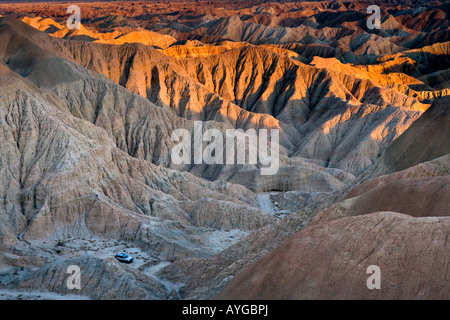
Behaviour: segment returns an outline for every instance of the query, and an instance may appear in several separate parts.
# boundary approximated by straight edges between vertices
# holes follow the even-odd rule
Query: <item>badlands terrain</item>
[[[443,1],[419,1],[415,2],[374,0],[297,2],[251,1],[142,1],[0,3],[0,299],[450,299],[450,108],[450,3]],[[274,129],[279,131],[279,167],[275,175],[262,175],[262,164],[178,164],[172,160],[173,132],[182,128],[195,137],[197,122],[202,121],[204,131],[213,128],[224,134],[228,130]],[[368,290],[366,269],[373,264],[381,269],[381,289]],[[67,285],[69,265],[81,268],[81,289],[70,289]],[[81,23],[78,29],[67,25],[69,5],[79,6]],[[379,28],[368,28],[369,5],[377,5],[381,11]],[[136,258],[132,264],[122,264],[113,257],[123,251]]]

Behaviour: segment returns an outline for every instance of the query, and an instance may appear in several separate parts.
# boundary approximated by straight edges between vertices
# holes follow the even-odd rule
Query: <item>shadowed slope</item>
[[[272,252],[237,275],[215,298],[220,299],[447,299],[450,295],[450,283],[447,275],[449,271],[448,258],[449,244],[446,240],[450,230],[450,218],[417,218],[390,212],[379,212],[367,215],[340,219],[306,228]],[[369,276],[366,271],[370,265],[378,265],[381,270],[381,290],[369,290],[365,284]]]
[[[377,163],[371,176],[373,177],[401,170],[415,165],[419,163],[434,159],[450,153],[450,97],[444,97],[432,105],[417,121],[386,149],[380,159]]]

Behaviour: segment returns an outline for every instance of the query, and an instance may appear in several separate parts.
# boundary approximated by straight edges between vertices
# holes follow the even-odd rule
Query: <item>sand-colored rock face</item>
[[[398,5],[381,1],[381,30],[367,30],[367,2],[197,2],[80,2],[82,28],[68,29],[66,3],[0,3],[0,223],[0,297],[15,296],[20,289],[31,297],[41,290],[49,291],[48,298],[73,293],[65,286],[67,265],[80,265],[84,279],[79,298],[106,299],[312,299],[408,299],[449,298],[448,261],[450,151],[448,125],[450,62],[449,4],[441,3]],[[261,164],[175,164],[171,156],[173,130],[185,129],[193,136],[195,121],[202,121],[204,130],[215,128],[224,135],[227,129],[279,129],[279,170],[273,175],[261,175]],[[381,290],[369,290],[366,285],[368,265],[381,267]],[[135,257],[133,264],[122,265],[113,258],[121,250]]]

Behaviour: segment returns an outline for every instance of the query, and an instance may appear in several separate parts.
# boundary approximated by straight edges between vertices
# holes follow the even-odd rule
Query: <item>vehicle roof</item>
[[[118,256],[127,257],[129,256],[125,253],[120,253],[115,256]]]

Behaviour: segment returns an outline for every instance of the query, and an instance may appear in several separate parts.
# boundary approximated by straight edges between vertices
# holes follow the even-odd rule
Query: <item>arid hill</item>
[[[450,142],[448,138],[450,135],[450,98],[446,97],[441,99],[436,103],[421,117],[398,139],[388,146],[373,170],[372,177],[397,171],[446,155],[450,149]]]
[[[308,227],[272,252],[234,277],[228,286],[214,298],[219,299],[376,299],[445,299],[449,297],[448,268],[445,257],[448,250],[447,238],[449,218],[416,218],[392,212],[378,212],[367,215],[340,219]],[[381,290],[369,290],[366,285],[368,276],[367,268],[372,265],[380,266],[381,273]]]
[[[222,299],[399,299],[445,299],[449,295],[446,275],[449,269],[441,259],[443,255],[440,250],[445,250],[448,232],[445,228],[450,212],[448,197],[450,191],[448,187],[450,176],[450,148],[439,144],[441,136],[424,135],[428,140],[428,152],[430,157],[437,153],[444,153],[448,155],[397,172],[384,175],[356,186],[339,202],[321,212],[303,229],[270,253],[241,271],[215,298]],[[426,111],[409,132],[418,130],[443,131],[438,122],[446,118],[434,119],[438,127],[432,129],[426,123],[437,114],[446,112],[449,106],[448,98],[443,98]],[[367,278],[366,267],[377,264],[381,269],[383,279],[382,290],[368,290],[365,282]],[[408,140],[410,133],[406,132],[391,145],[401,149],[415,143]],[[410,281],[410,276],[421,279],[430,274],[425,281]],[[423,259],[432,263],[419,263]]]
[[[227,43],[204,48],[216,54],[207,53],[195,58],[163,55],[168,49],[161,51],[142,45],[105,46],[73,41],[60,41],[52,39],[54,51],[59,55],[109,77],[117,83],[161,106],[169,106],[179,115],[192,120],[215,120],[236,128],[282,128],[282,145],[293,155],[322,161],[321,165],[335,167],[357,175],[371,165],[387,144],[401,133],[429,106],[429,102],[448,93],[447,89],[435,90],[418,79],[423,73],[414,69],[415,60],[399,56],[397,65],[412,64],[411,70],[393,73],[396,63],[391,61],[388,66],[382,68],[377,60],[375,66],[362,67],[343,64],[335,59],[313,60],[308,63],[291,51],[279,48],[242,44],[237,47]],[[359,118],[367,112],[374,116],[370,125],[363,126]],[[357,142],[352,133],[362,130]],[[387,67],[390,75],[385,74]],[[346,121],[349,116],[352,121]]]
[[[73,3],[81,9],[81,28],[68,27],[68,2],[0,3],[0,253],[0,298],[55,298],[74,293],[66,287],[67,265],[80,265],[84,278],[78,297],[85,299],[449,299],[448,266],[450,142],[449,137],[450,52],[449,3],[437,1],[410,3],[380,0],[372,1],[296,1],[279,3],[275,1],[106,1]],[[232,128],[249,143],[240,153],[262,145],[251,130],[276,129],[279,134],[279,161],[275,175],[262,175],[263,163],[230,164],[201,162],[175,163],[172,152],[176,142],[171,135],[178,129],[185,129],[189,140],[211,128],[223,136]],[[380,266],[382,290],[369,290],[366,285],[368,266]],[[381,10],[380,29],[369,29],[367,7],[375,3]],[[113,255],[125,251],[136,259],[129,265],[120,264]]]

